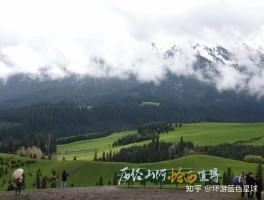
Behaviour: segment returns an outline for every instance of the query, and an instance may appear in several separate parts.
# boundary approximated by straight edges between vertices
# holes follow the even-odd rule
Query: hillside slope
[[[223,171],[227,169],[227,167],[231,167],[234,172],[234,175],[239,175],[243,171],[251,171],[255,173],[257,168],[257,164],[248,163],[244,162],[221,158],[212,156],[202,155],[192,155],[184,157],[178,159],[156,163],[135,164],[125,163],[111,163],[88,161],[63,161],[37,160],[35,164],[27,164],[23,166],[25,174],[26,185],[26,189],[35,188],[34,184],[36,179],[36,174],[37,170],[41,170],[41,179],[45,176],[50,177],[52,170],[56,171],[59,177],[57,181],[57,187],[61,186],[60,185],[60,175],[63,169],[68,171],[70,175],[68,178],[68,187],[72,186],[76,187],[93,186],[99,181],[99,177],[102,176],[105,185],[107,185],[110,180],[112,184],[115,171],[117,172],[124,167],[135,168],[160,169],[166,169],[182,167],[185,168],[193,168],[194,171],[203,170],[203,169],[207,170],[217,168],[220,174],[223,174]],[[7,170],[7,174],[4,174],[1,178],[2,182],[0,190],[6,190],[10,180],[11,183],[11,176],[14,169],[10,169],[10,166]],[[22,158],[17,156],[13,156],[6,154],[0,154],[0,157],[5,158],[9,158],[12,160],[20,160],[24,162],[30,159]],[[5,168],[7,166],[1,166]],[[48,188],[50,185],[48,182]]]
[[[256,145],[260,146],[264,145],[264,123],[220,123],[193,123],[189,124],[185,124],[181,127],[176,128],[175,131],[170,132],[167,134],[161,134],[159,139],[168,142],[179,143],[181,135],[185,141],[192,141],[196,145],[215,145],[225,143],[230,143],[241,142],[247,145]],[[142,145],[150,142],[151,141],[146,141],[123,146],[116,147],[112,147],[113,142],[118,139],[131,134],[135,134],[136,131],[129,131],[125,132],[119,132],[103,138],[89,140],[85,140],[68,144],[58,145],[58,160],[62,160],[63,156],[68,160],[73,160],[73,157],[76,156],[78,160],[93,160],[95,151],[97,151],[98,156],[102,155],[103,151],[108,152],[111,150],[113,151],[111,152],[118,151],[123,147],[127,147],[133,145]]]

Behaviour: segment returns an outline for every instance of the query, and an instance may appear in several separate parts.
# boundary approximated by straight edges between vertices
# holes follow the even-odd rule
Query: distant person
[[[67,180],[67,176],[69,175],[67,171],[66,173],[66,170],[63,170],[62,177],[61,188],[64,188],[62,189],[66,188]]]
[[[16,180],[16,194],[19,193],[20,194],[21,193],[22,185],[23,178],[21,174]]]
[[[261,200],[262,199],[261,195],[262,189],[263,191],[263,186],[262,181],[259,176],[256,176],[255,183],[257,187],[257,189],[256,196],[257,200]]]
[[[244,199],[245,194],[244,190],[244,186],[247,184],[246,180],[246,176],[245,172],[242,172],[242,173],[239,178],[239,185],[241,186],[242,190],[241,197],[243,197]]]
[[[255,180],[253,175],[252,172],[249,172],[246,178],[246,182],[249,187],[248,195],[248,199],[253,199],[254,191],[252,189],[255,184]]]
[[[51,188],[56,188],[56,181],[57,177],[55,172],[53,172],[50,179],[51,184]]]

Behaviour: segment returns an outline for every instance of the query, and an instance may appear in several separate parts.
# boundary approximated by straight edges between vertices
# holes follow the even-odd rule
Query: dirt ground
[[[112,186],[104,186],[102,187],[73,188],[61,189],[32,190],[22,191],[22,194],[16,195],[14,191],[4,192],[0,192],[0,199],[3,200],[67,200],[85,200],[89,199],[94,200],[105,200],[103,199],[112,200],[159,200],[164,199],[168,200],[172,199],[183,200],[242,200],[239,193],[229,193],[211,192],[207,193],[203,191],[188,193],[183,189],[138,189],[120,188]]]

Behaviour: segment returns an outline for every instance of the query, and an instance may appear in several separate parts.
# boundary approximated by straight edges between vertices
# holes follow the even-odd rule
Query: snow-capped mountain
[[[230,66],[238,68],[241,66],[246,67],[246,65],[251,63],[246,63],[247,58],[254,64],[258,66],[263,66],[264,58],[264,48],[260,46],[256,47],[252,47],[244,43],[240,44],[236,43],[228,47],[224,47],[219,45],[213,45],[209,46],[198,43],[195,44],[190,44],[190,49],[191,53],[197,57],[197,60],[202,59],[204,60],[206,64],[211,65],[218,64],[222,64],[226,66]],[[163,54],[165,59],[173,59],[176,54],[182,54],[182,48],[178,45],[173,45],[170,49],[166,50]],[[152,45],[157,49],[154,43]]]
[[[264,95],[264,54],[263,47],[257,46],[250,46],[246,44],[239,44],[235,43],[227,46],[215,45],[208,45],[197,43],[188,44],[184,46],[178,45],[174,45],[167,49],[162,49],[154,43],[150,49],[151,53],[144,51],[145,55],[133,60],[129,69],[125,70],[126,65],[120,65],[119,69],[106,64],[108,60],[102,56],[104,62],[97,63],[92,70],[98,70],[95,72],[104,72],[104,70],[113,71],[114,76],[105,76],[97,78],[96,76],[84,76],[80,78],[74,74],[70,74],[64,79],[53,80],[47,79],[40,81],[37,79],[31,79],[31,76],[26,74],[19,74],[16,76],[10,77],[6,84],[0,84],[0,104],[13,104],[19,107],[22,100],[27,103],[47,101],[61,101],[67,99],[78,102],[83,102],[90,101],[95,103],[104,101],[106,95],[112,95],[122,91],[129,96],[132,93],[139,98],[150,90],[154,98],[162,98],[171,93],[176,94],[168,100],[173,101],[176,99],[182,99],[188,89],[191,93],[187,95],[186,99],[201,99],[202,94],[206,96],[209,89],[217,93],[229,92],[234,93],[234,99],[237,94],[242,94],[254,99],[263,99]],[[143,90],[145,85],[155,83],[151,89],[145,89],[143,93],[137,92]],[[162,88],[165,83],[168,84],[159,92],[152,92],[158,90],[157,88]],[[149,56],[158,56],[158,59],[153,59]],[[136,89],[132,92],[127,90],[132,88]],[[170,88],[171,91],[161,93],[168,90],[165,88]],[[125,73],[128,76],[121,76]],[[133,63],[134,60],[140,61]],[[120,56],[120,59],[126,60]],[[217,97],[214,99],[222,99]]]
[[[31,80],[30,77],[25,78],[24,74],[17,76],[11,77],[5,85],[0,85],[0,109],[23,107],[44,102],[58,103],[62,101],[71,102],[77,105],[92,105],[103,110],[107,108],[111,109],[113,105],[121,105],[128,108],[127,113],[132,111],[128,109],[138,110],[136,109],[146,108],[138,106],[142,102],[159,102],[161,106],[154,110],[159,120],[164,120],[164,116],[168,116],[167,120],[175,121],[177,119],[184,120],[188,122],[195,120],[201,121],[210,120],[216,120],[234,122],[252,122],[264,120],[264,73],[263,48],[259,47],[253,47],[246,44],[234,44],[227,47],[218,45],[191,44],[186,46],[174,45],[167,49],[163,50],[153,43],[148,56],[142,57],[147,60],[150,56],[158,56],[158,59],[154,59],[141,66],[135,66],[137,71],[132,71],[130,77],[126,79],[118,79],[118,77],[111,77],[101,78],[87,77],[80,79],[73,75],[67,78],[60,80]],[[152,77],[157,76],[160,82],[139,80],[139,72],[147,76]],[[167,71],[164,72],[163,64],[167,65]],[[144,70],[145,67],[150,70]],[[167,114],[169,111],[171,115]]]

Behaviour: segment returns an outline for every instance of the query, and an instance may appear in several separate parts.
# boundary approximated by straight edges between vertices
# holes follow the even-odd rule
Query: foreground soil
[[[237,200],[242,199],[239,193],[233,193],[207,192],[203,191],[188,193],[183,189],[140,189],[124,188],[120,188],[112,186],[105,186],[103,187],[97,187],[77,188],[57,189],[35,190],[30,190],[22,191],[22,194],[16,195],[14,191],[4,192],[0,192],[0,199],[3,200],[60,200],[58,199],[67,200],[85,200],[89,199],[94,200],[101,200],[105,199],[110,200],[117,200],[121,199],[130,200],[161,200],[165,199],[168,200],[172,199],[183,200]]]

